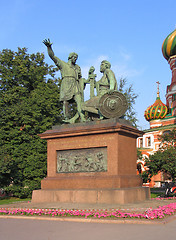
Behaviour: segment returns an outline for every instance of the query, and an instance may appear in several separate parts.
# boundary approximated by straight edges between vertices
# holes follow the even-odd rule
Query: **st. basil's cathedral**
[[[166,104],[163,103],[160,98],[159,87],[159,82],[157,82],[158,86],[157,94],[155,102],[145,110],[144,116],[146,120],[150,123],[150,128],[144,131],[144,136],[137,138],[137,148],[141,151],[143,158],[142,160],[137,160],[138,171],[142,172],[146,170],[145,163],[145,157],[149,157],[149,155],[155,153],[159,149],[160,143],[159,137],[163,134],[168,134],[171,130],[176,128],[176,29],[167,36],[163,43],[162,48],[162,52],[164,57],[168,62],[170,66],[172,73],[171,84],[167,86],[166,91]],[[150,187],[160,187],[163,182],[168,180],[161,172],[157,175],[152,177],[151,181],[149,184]]]

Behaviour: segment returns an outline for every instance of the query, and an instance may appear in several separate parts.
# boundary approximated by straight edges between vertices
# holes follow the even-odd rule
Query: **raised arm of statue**
[[[58,67],[60,67],[60,64],[61,60],[55,56],[53,51],[52,48],[52,42],[51,44],[50,39],[46,39],[42,41],[44,42],[43,43],[46,45],[48,52],[49,57],[51,58]]]

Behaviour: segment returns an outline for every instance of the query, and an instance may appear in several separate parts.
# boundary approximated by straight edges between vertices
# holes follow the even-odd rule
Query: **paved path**
[[[146,210],[148,208],[152,208],[154,209],[158,207],[159,206],[167,205],[173,202],[176,202],[176,199],[170,200],[158,200],[154,199],[156,200],[147,200],[143,202],[137,203],[131,203],[122,205],[118,204],[112,204],[114,205],[106,204],[89,204],[69,203],[61,203],[57,202],[45,203],[25,202],[18,202],[10,204],[4,205],[0,205],[0,209],[1,207],[14,208],[40,208],[38,209],[45,208],[50,208],[69,209],[127,209],[133,211],[135,208],[135,213],[137,209],[142,212]]]
[[[176,220],[173,221],[167,224],[150,225],[136,224],[114,224],[92,223],[81,223],[69,222],[51,221],[43,220],[21,219],[12,219],[0,218],[0,240],[84,240],[136,240],[147,240],[152,239],[157,240],[176,239]]]
[[[142,240],[147,240],[152,239],[157,240],[176,239],[176,219],[166,224],[144,224],[140,222],[140,224],[128,224],[127,222],[124,224],[101,223],[83,222],[76,222],[60,221],[52,220],[26,219],[10,218],[0,217],[0,240],[71,240],[77,240],[81,239],[88,240]],[[6,205],[0,205],[0,207],[19,208],[46,208],[83,209],[93,208],[106,209],[114,208],[119,209],[128,209],[132,211],[143,212],[149,207],[156,208],[161,205],[166,205],[172,202],[175,202],[175,200],[149,200],[144,202],[131,204],[111,206],[109,205],[102,205],[73,204],[59,203],[36,203],[28,202],[18,203],[14,203]]]

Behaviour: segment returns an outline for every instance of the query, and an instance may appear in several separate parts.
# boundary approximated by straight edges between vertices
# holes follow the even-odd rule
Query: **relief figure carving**
[[[107,169],[107,153],[106,148],[102,148],[102,151],[98,151],[100,150],[99,148],[95,149],[91,150],[92,149],[84,150],[86,149],[74,150],[58,151],[57,156],[57,172],[95,172],[106,171]]]

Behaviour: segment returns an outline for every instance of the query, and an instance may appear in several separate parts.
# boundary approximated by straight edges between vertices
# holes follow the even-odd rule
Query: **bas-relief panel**
[[[86,172],[102,172],[107,171],[107,147],[102,147],[98,148],[91,148],[83,149],[69,150],[65,150],[57,151],[57,173],[65,173]]]

